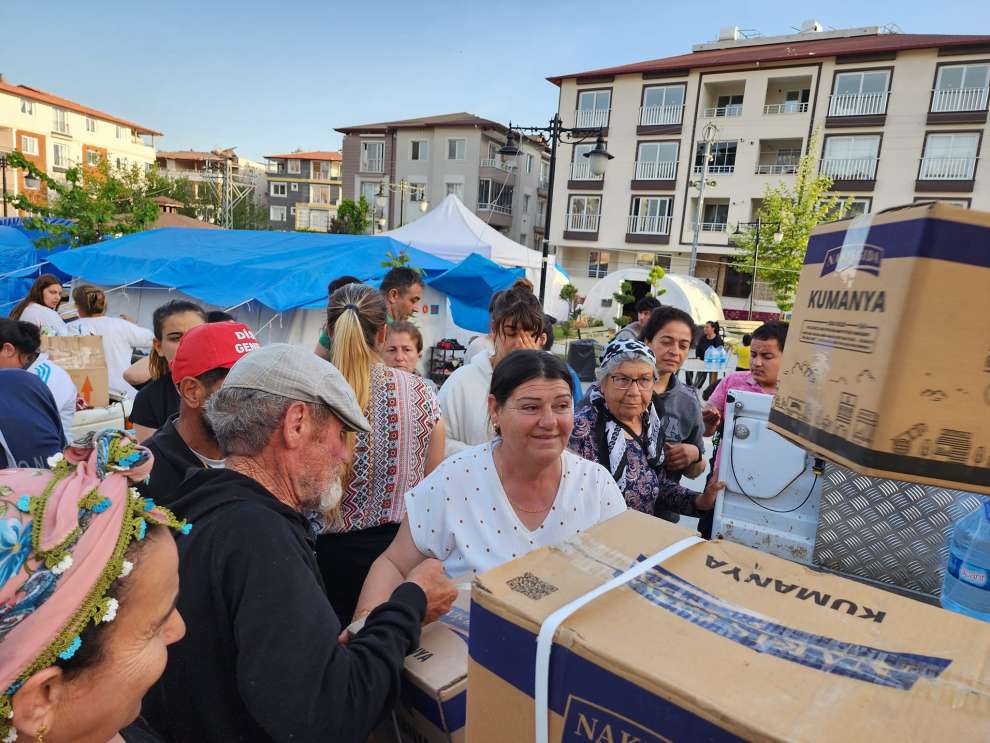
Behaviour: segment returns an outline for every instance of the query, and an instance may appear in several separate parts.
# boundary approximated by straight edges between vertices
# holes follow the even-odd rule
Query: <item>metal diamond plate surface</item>
[[[826,463],[813,562],[824,567],[935,596],[939,595],[948,554],[948,540],[954,522],[981,505],[984,497],[972,493],[860,475],[840,466]]]

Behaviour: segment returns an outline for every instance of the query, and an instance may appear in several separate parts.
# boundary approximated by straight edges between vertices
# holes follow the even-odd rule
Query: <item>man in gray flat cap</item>
[[[173,509],[194,524],[191,533],[178,541],[181,587],[178,608],[188,627],[185,638],[169,648],[166,672],[145,698],[144,717],[159,734],[174,741],[363,741],[397,697],[404,657],[417,647],[422,622],[446,612],[457,593],[435,559],[409,576],[345,646],[337,642],[342,629],[326,595],[315,557],[308,513],[334,508],[331,486],[349,455],[344,433],[369,429],[350,387],[335,367],[303,348],[277,343],[252,352],[237,362],[208,404],[205,413],[226,458],[226,469],[203,469],[186,478]]]

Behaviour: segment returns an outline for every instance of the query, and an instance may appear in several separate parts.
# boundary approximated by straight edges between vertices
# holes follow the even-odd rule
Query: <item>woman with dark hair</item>
[[[151,381],[143,386],[136,395],[130,418],[135,427],[139,442],[146,440],[171,417],[178,414],[180,399],[172,379],[169,365],[174,358],[180,341],[187,331],[208,321],[207,315],[202,307],[193,302],[182,300],[173,300],[156,308],[152,317],[154,337],[148,363]]]
[[[490,441],[493,433],[484,401],[490,386],[494,367],[511,352],[518,349],[539,349],[544,343],[544,319],[541,305],[525,282],[521,279],[499,295],[490,314],[490,323],[494,349],[492,353],[480,352],[468,363],[457,369],[440,388],[439,400],[447,428],[446,454],[449,456],[463,449]]]
[[[34,324],[42,330],[43,334],[52,336],[65,335],[69,333],[66,323],[56,311],[61,301],[62,286],[60,280],[52,274],[42,274],[34,282],[27,296],[17,304],[9,316],[12,320],[20,320]]]
[[[496,438],[446,459],[435,472],[405,495],[406,514],[395,540],[373,565],[363,588],[355,617],[359,619],[388,598],[416,565],[429,558],[441,559],[448,576],[487,570],[547,544],[554,544],[626,510],[625,503],[608,470],[566,450],[574,420],[570,375],[560,358],[541,350],[516,350],[495,367],[487,400],[488,413],[496,430]]]

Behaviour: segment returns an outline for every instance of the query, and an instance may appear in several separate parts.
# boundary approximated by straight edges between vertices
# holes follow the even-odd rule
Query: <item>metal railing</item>
[[[549,185],[549,179],[544,177],[539,177],[537,186],[539,190],[547,190]]]
[[[598,230],[600,218],[600,214],[575,214],[571,213],[566,215],[566,229],[572,231],[581,231],[594,232]]]
[[[576,112],[576,128],[599,128],[608,126],[610,109],[578,109]]]
[[[734,173],[735,166],[733,165],[709,165],[708,170],[709,174],[729,174]],[[699,165],[695,165],[692,171],[696,174],[701,174],[703,171],[703,166]]]
[[[875,93],[832,95],[831,97],[828,115],[834,117],[872,115],[885,114],[889,95],[889,91]]]
[[[384,158],[379,158],[373,159],[363,158],[361,161],[361,172],[374,173],[384,173]]]
[[[977,157],[957,158],[933,157],[923,157],[921,163],[920,180],[969,180],[973,178],[977,161]]]
[[[700,230],[706,232],[727,232],[727,222],[702,222],[700,225]],[[692,230],[694,227],[698,223],[692,223]]]
[[[571,163],[570,179],[573,180],[599,181],[603,179],[603,175],[596,175],[592,172],[590,160],[579,155],[579,159]]]
[[[69,121],[65,120],[53,119],[53,131],[63,134],[68,135],[70,132]]]
[[[856,158],[832,159],[823,159],[821,163],[820,172],[834,180],[862,180],[867,181],[875,179],[878,158]]]
[[[670,234],[672,217],[668,216],[651,216],[637,215],[633,214],[628,217],[628,221],[627,232],[631,234],[643,234],[666,235]]]
[[[719,107],[708,107],[703,109],[702,118],[738,117],[742,115],[742,104],[730,104],[730,105]]]
[[[495,203],[484,202],[479,204],[479,210],[483,210],[505,215],[511,215],[511,207]]]
[[[635,178],[638,180],[672,180],[676,178],[677,165],[677,161],[636,161]]]
[[[986,108],[988,97],[988,87],[983,88],[934,90],[931,107],[931,112],[947,112],[980,111]]]
[[[340,179],[340,174],[335,175],[330,171],[324,171],[316,170],[311,172],[311,180],[325,181],[338,180]]]
[[[511,167],[499,158],[489,158],[480,160],[480,166],[504,171],[511,172]]]
[[[674,125],[682,123],[683,113],[683,105],[672,105],[670,106],[645,106],[640,108],[640,125],[645,126]]]
[[[805,102],[788,101],[788,102],[773,104],[766,104],[764,107],[764,115],[770,115],[792,114],[801,113],[806,113],[809,108],[809,104]]]
[[[772,175],[781,174],[796,174],[799,165],[796,162],[791,164],[758,164],[755,170],[755,174],[768,174]]]

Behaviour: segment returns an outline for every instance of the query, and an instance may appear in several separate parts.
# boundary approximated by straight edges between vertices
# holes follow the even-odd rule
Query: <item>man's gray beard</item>
[[[303,479],[301,483],[305,490],[305,498],[300,500],[300,508],[303,512],[310,511],[318,511],[326,513],[336,508],[339,504],[342,497],[342,488],[341,477],[343,470],[343,465],[338,465],[331,481],[327,487],[321,489],[316,483],[312,482],[307,478]]]

